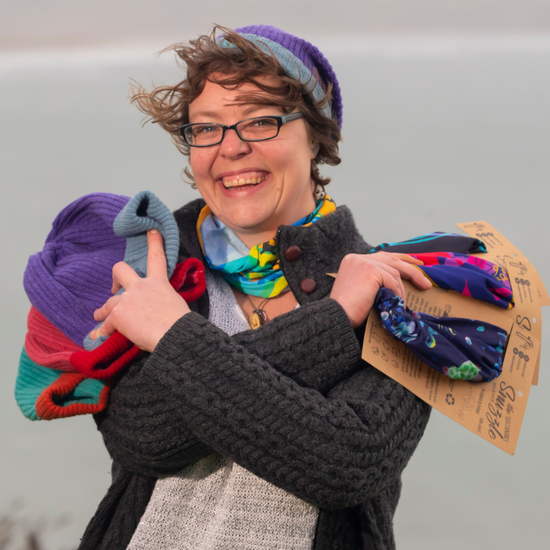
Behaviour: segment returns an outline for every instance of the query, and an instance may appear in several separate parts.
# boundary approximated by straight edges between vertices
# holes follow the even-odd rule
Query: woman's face
[[[297,119],[282,126],[276,138],[262,142],[243,142],[234,131],[227,131],[222,142],[214,146],[202,148],[191,147],[190,163],[199,192],[215,215],[229,227],[250,247],[274,236],[277,228],[283,224],[290,225],[314,210],[313,185],[310,176],[311,161],[315,154],[303,119]],[[279,107],[250,104],[235,105],[238,96],[251,93],[267,95],[252,84],[244,83],[236,89],[229,90],[207,80],[203,92],[189,106],[190,123],[209,122],[232,125],[244,119],[259,116],[284,114]]]

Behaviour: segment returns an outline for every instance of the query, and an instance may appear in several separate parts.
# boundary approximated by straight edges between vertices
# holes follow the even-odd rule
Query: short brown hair
[[[138,109],[149,117],[145,120],[158,124],[170,134],[178,150],[184,155],[189,156],[189,147],[179,133],[179,128],[189,122],[189,104],[201,94],[207,80],[231,89],[247,81],[270,95],[244,94],[238,96],[239,103],[278,105],[286,114],[297,110],[303,113],[310,138],[320,147],[311,164],[311,177],[315,183],[324,186],[330,182],[330,178],[323,178],[318,169],[319,164],[337,165],[341,162],[338,144],[341,140],[340,130],[336,121],[321,114],[322,107],[330,103],[332,86],[321,81],[325,94],[319,101],[314,101],[312,95],[304,91],[304,86],[297,80],[288,76],[275,56],[265,53],[256,45],[230,29],[216,25],[209,35],[202,35],[188,43],[176,43],[163,51],[175,51],[180,65],[187,73],[185,79],[172,86],[161,86],[148,91],[138,84],[133,88],[131,101],[137,105]],[[222,31],[224,39],[237,47],[222,47],[216,40],[216,30]],[[193,181],[192,174],[187,167],[184,172]],[[213,74],[224,76],[214,78]],[[314,76],[320,81],[319,75]]]

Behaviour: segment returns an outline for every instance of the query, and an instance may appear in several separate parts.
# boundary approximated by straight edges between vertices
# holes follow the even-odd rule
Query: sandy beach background
[[[131,195],[148,188],[174,209],[198,195],[179,176],[186,162],[159,127],[142,124],[142,115],[128,103],[130,78],[144,84],[174,82],[182,78],[171,53],[158,58],[153,54],[174,41],[187,40],[209,30],[213,22],[235,27],[259,22],[278,26],[314,42],[332,63],[342,86],[344,105],[342,166],[323,170],[334,177],[329,191],[337,203],[351,206],[363,236],[372,244],[408,238],[435,230],[454,231],[454,223],[486,219],[526,254],[550,287],[549,224],[550,124],[550,4],[546,1],[529,0],[427,1],[285,1],[185,2],[173,0],[19,2],[0,0],[0,182],[2,193],[1,343],[4,359],[0,376],[0,548],[22,548],[22,532],[40,531],[41,549],[73,550],[109,484],[110,462],[91,417],[31,423],[18,411],[12,394],[29,304],[22,287],[22,275],[29,255],[41,249],[55,215],[71,201],[87,193],[102,191]],[[540,384],[532,390],[516,454],[511,457],[434,411],[424,439],[404,473],[404,488],[395,520],[397,544],[401,550],[539,549],[547,546],[550,482],[547,471],[550,436],[548,425],[550,315],[545,310]],[[2,517],[19,518],[17,537],[2,547]]]

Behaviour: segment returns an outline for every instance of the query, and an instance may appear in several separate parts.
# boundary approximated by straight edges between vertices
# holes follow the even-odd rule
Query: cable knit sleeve
[[[378,494],[401,473],[421,437],[429,416],[429,407],[404,388],[372,367],[366,366],[336,386],[325,396],[317,390],[303,386],[275,369],[269,362],[254,354],[196,313],[189,313],[180,319],[161,340],[143,368],[143,374],[160,384],[172,395],[181,419],[198,438],[215,450],[231,458],[257,475],[322,508],[344,508],[356,505]],[[299,348],[305,341],[293,343]]]
[[[95,418],[111,457],[129,470],[147,475],[155,475],[177,472],[187,465],[213,452],[211,448],[193,434],[179,414],[179,400],[141,373],[145,359],[132,365],[112,390],[109,407]],[[302,307],[276,318],[258,330],[239,333],[230,338],[234,345],[247,351],[247,356],[269,365],[271,370],[301,386],[325,393],[359,367],[360,361],[360,345],[343,309],[335,300],[326,299]]]
[[[300,385],[323,392],[329,389],[356,369],[361,357],[361,350],[358,337],[354,331],[344,310],[336,300],[328,298],[301,307],[276,318],[258,330],[249,330],[235,335],[232,340],[235,344],[243,346],[248,352],[265,360],[278,372],[290,378]]]

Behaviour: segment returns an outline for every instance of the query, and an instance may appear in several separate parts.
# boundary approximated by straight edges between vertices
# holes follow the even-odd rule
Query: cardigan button
[[[284,254],[285,259],[289,260],[290,261],[295,261],[299,259],[301,255],[301,249],[297,246],[294,245],[287,248]]]
[[[317,285],[316,281],[310,278],[306,278],[301,281],[300,286],[301,290],[306,294],[310,294],[315,291]]]

